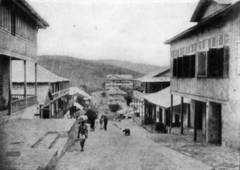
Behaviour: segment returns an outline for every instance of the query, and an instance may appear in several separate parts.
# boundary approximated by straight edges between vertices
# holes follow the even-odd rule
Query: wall
[[[13,23],[11,18],[13,18],[12,11],[12,7],[11,3],[7,3],[3,5],[1,2],[0,7],[0,54],[2,54],[23,59],[32,58],[36,57],[36,53],[37,39],[37,29],[36,25],[30,18],[30,17],[25,14],[19,9],[16,6],[15,13],[16,17],[14,23]]]
[[[1,96],[4,98],[5,102],[6,103],[0,103],[0,107],[3,106],[7,107],[6,106],[8,105],[9,95],[9,65],[10,67],[9,62],[10,64],[9,59],[10,58],[4,57],[3,58],[0,54],[0,71],[1,69],[0,73],[2,81],[0,83],[1,83],[0,87],[1,85]]]

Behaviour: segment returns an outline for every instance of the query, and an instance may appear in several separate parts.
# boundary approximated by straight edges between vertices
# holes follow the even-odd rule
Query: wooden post
[[[173,95],[171,93],[171,102],[170,115],[170,132],[168,133],[171,133],[172,127],[172,123],[173,109]]]
[[[37,74],[37,68],[38,66],[36,62],[35,65],[35,96],[39,95],[37,93],[37,77],[38,79]]]
[[[184,100],[183,96],[182,98],[181,96],[181,132],[182,136],[184,132],[183,124],[184,118],[183,120],[183,116],[184,112],[183,114],[184,108],[184,104],[183,106]]]
[[[198,141],[197,140],[197,116],[196,109],[194,109],[194,142]],[[196,107],[196,106],[195,105],[195,107]]]
[[[9,83],[8,81],[9,87],[9,96],[8,111],[8,115],[11,115],[12,111],[12,59],[10,56],[9,61]]]
[[[24,60],[24,96],[25,102],[26,104],[27,96],[27,71],[26,64],[26,60]]]

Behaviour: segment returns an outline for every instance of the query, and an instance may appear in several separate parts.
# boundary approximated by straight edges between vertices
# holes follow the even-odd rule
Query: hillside
[[[99,60],[97,61],[104,64],[108,64],[116,66],[127,69],[131,70],[144,74],[146,74],[159,69],[160,68],[161,68],[160,66],[147,64],[133,63],[133,62],[117,60]]]
[[[135,77],[143,76],[142,75],[142,74],[131,70],[122,68],[120,67],[102,63],[97,61],[87,60],[80,59],[66,56],[39,56],[38,59],[38,63],[42,66],[46,68],[56,74],[67,78],[71,80],[73,86],[77,86],[81,87],[90,92],[93,91],[97,90],[101,88],[105,78],[107,74],[131,74]]]

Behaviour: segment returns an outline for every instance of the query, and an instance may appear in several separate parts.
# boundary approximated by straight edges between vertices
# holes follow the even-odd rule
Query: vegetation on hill
[[[98,60],[100,63],[113,65],[123,68],[131,70],[144,74],[146,74],[159,69],[162,67],[156,65],[146,64],[135,63],[127,61],[113,60]]]
[[[39,56],[38,59],[38,63],[42,66],[56,74],[63,77],[69,78],[73,86],[77,86],[82,88],[89,92],[102,89],[102,86],[105,79],[106,75],[111,74],[131,74],[135,77],[143,76],[141,75],[143,74],[127,69],[126,69],[108,64],[105,64],[97,61],[91,60],[86,60],[65,56],[48,56],[44,55],[46,56]]]

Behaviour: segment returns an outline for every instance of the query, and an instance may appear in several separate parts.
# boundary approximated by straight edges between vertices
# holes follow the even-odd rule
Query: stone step
[[[48,133],[46,134],[37,141],[32,147],[32,148],[37,149],[49,149],[54,141],[58,138],[59,134],[58,136],[58,133]]]

